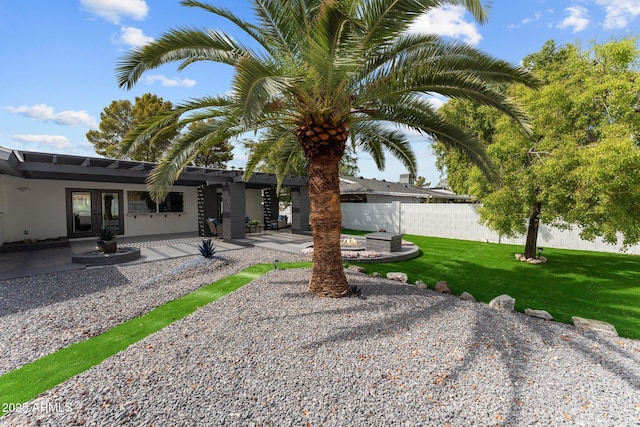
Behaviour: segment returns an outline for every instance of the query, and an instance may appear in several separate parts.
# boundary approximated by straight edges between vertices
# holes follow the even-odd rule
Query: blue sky
[[[70,0],[58,1],[22,0],[0,2],[0,36],[2,52],[2,64],[0,71],[0,146],[24,150],[95,156],[92,145],[86,141],[85,133],[99,124],[101,111],[114,100],[129,99],[150,92],[174,103],[208,94],[225,93],[229,88],[231,68],[214,64],[196,64],[179,73],[174,66],[166,66],[146,74],[132,91],[117,88],[114,71],[118,60],[127,50],[156,38],[168,29],[183,26],[205,27],[235,31],[229,24],[199,9],[180,6],[178,0]],[[463,40],[490,54],[516,64],[526,55],[540,50],[545,41],[553,39],[559,44],[579,42],[586,46],[593,41],[601,42],[639,33],[640,0],[494,0],[488,23],[480,27],[459,7],[446,7],[435,11],[422,19],[417,29]],[[440,180],[428,142],[414,137],[413,145],[418,158],[418,173],[434,184]],[[388,155],[386,171],[378,172],[370,158],[363,154],[359,161],[360,175],[397,181],[399,175],[407,172]],[[209,0],[214,4],[226,7],[249,20],[251,14],[248,0]],[[244,167],[245,153],[235,149],[235,159],[229,165]]]

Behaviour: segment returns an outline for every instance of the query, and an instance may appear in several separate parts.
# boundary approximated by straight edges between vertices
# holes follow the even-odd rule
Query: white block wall
[[[341,203],[343,219],[342,223],[345,228],[376,231],[383,228],[389,231],[418,235],[508,244],[525,245],[525,236],[510,239],[502,236],[480,224],[477,204],[422,204],[393,202],[394,203]],[[582,240],[579,236],[579,229],[561,230],[544,225],[540,225],[538,240],[538,247],[547,247],[609,252],[620,252],[622,246],[608,244],[599,239],[592,242]],[[640,254],[640,244],[627,249],[626,253]]]

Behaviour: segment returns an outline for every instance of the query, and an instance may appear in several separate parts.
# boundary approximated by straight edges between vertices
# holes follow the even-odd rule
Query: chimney
[[[414,185],[414,183],[415,177],[411,174],[400,174],[400,178],[399,183],[404,184]]]

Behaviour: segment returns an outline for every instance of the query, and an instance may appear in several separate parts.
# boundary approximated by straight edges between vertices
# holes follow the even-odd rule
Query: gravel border
[[[304,256],[280,251],[266,250],[259,247],[221,252],[220,258],[206,259],[200,256],[183,257],[137,264],[98,267],[33,276],[0,281],[0,361],[0,375],[69,345],[103,333],[115,326],[133,318],[140,316],[165,303],[180,297],[210,283],[238,272],[256,263],[271,262],[275,259],[283,261],[304,261]]]
[[[360,287],[365,298],[320,299],[305,293],[309,270],[280,270],[271,272],[227,296],[135,344],[97,366],[73,378],[0,419],[0,425],[116,425],[333,426],[534,425],[630,426],[640,424],[640,341],[583,332],[569,325],[535,319],[518,313],[508,313],[446,295],[348,271],[349,282]],[[166,281],[180,285],[195,279],[191,270]],[[229,274],[243,262],[232,262],[206,274]],[[91,301],[104,292],[107,299],[119,286],[79,298]],[[262,249],[249,249],[251,257],[268,254]],[[77,299],[57,304],[73,305]],[[147,292],[149,299],[158,293]]]

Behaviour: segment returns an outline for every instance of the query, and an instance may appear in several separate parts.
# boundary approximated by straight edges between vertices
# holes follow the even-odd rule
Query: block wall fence
[[[521,245],[524,247],[525,237],[509,238],[502,236],[479,223],[478,209],[481,205],[473,204],[426,204],[394,202],[390,203],[342,203],[342,224],[344,228],[373,231],[384,229],[389,232],[497,243]],[[621,245],[610,245],[599,239],[587,241],[581,239],[577,228],[570,230],[561,230],[542,224],[539,229],[538,246],[546,247],[617,253],[621,253]],[[640,244],[629,247],[624,253],[640,255]]]

